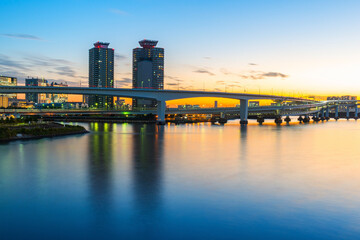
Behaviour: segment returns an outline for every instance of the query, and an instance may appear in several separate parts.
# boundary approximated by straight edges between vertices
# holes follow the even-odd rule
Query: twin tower
[[[164,89],[164,49],[155,47],[159,41],[147,40],[138,41],[141,47],[133,49],[132,83],[132,88]],[[114,88],[114,49],[108,47],[110,43],[97,42],[94,43],[94,47],[89,50],[89,87],[110,88]],[[101,96],[91,95],[88,101],[90,107],[99,108],[113,108],[114,100],[112,96]],[[156,101],[141,99],[133,99],[133,108],[152,107],[156,107]]]

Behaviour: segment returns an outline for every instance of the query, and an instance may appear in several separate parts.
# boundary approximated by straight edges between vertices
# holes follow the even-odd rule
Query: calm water
[[[154,125],[117,124],[83,124],[92,132],[86,135],[18,142],[0,145],[0,239],[202,239],[360,239],[360,121],[340,121],[314,124],[283,126],[266,125],[260,126],[252,124],[242,129],[236,122],[221,126],[202,124],[158,127]]]

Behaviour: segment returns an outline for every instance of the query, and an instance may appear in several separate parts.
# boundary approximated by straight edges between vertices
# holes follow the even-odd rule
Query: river
[[[358,239],[360,233],[360,121],[343,120],[321,123],[299,124],[277,126],[272,124],[258,125],[254,122],[242,128],[237,121],[221,126],[206,123],[198,124],[155,126],[151,124],[103,124],[97,123],[81,124],[91,131],[89,134],[27,141],[18,141],[0,145],[0,238],[5,240],[12,239],[327,239]]]

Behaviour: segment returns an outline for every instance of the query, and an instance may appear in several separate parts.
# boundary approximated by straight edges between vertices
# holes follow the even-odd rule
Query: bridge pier
[[[325,115],[324,108],[322,108],[320,114],[321,112],[321,115],[320,120],[323,121],[325,120]]]
[[[325,119],[328,120],[331,118],[328,116],[330,116],[329,113],[330,110],[329,106],[327,106],[325,115]]]
[[[347,106],[346,109],[346,119],[349,120],[350,116],[350,106]]]
[[[283,121],[281,116],[277,116],[277,118],[276,116],[274,122],[278,125],[280,125]]]
[[[291,122],[291,118],[289,116],[285,116],[287,117],[283,120],[287,123],[290,123]]]
[[[338,104],[335,108],[335,120],[338,120],[339,118],[339,108]]]
[[[313,117],[313,121],[315,122],[319,122],[320,121],[319,116],[319,112],[318,112],[314,114]]]
[[[354,119],[357,120],[358,118],[358,107],[359,106],[355,105],[355,112]]]
[[[243,125],[248,124],[248,100],[246,99],[241,99],[240,102],[240,124]]]
[[[264,117],[260,115],[258,116],[257,117],[257,122],[260,124],[258,125],[262,125],[264,121]]]
[[[157,104],[157,124],[160,125],[165,125],[165,116],[166,102],[164,100],[160,100],[160,102],[158,99]]]
[[[305,115],[303,121],[305,123],[309,123],[310,121],[310,117],[307,115]]]

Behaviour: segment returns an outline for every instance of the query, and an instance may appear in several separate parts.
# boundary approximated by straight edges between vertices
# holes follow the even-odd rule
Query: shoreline
[[[68,136],[72,135],[89,133],[90,132],[83,127],[79,126],[63,125],[58,123],[43,123],[39,124],[18,126],[6,126],[2,127],[0,124],[0,130],[7,131],[7,136],[2,136],[0,139],[0,143],[7,143],[12,141],[25,140],[32,140],[46,138],[51,138],[61,136]]]

